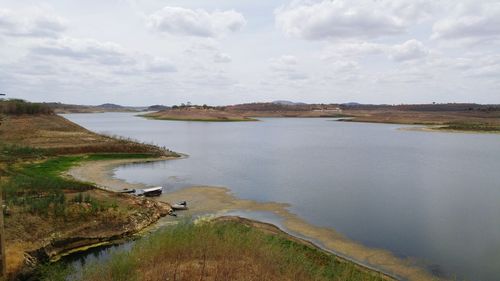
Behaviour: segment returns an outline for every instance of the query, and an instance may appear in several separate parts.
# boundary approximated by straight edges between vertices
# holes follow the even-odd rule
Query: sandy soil
[[[79,165],[69,170],[66,174],[67,175],[79,181],[90,182],[94,183],[100,188],[112,191],[121,191],[125,189],[130,189],[143,188],[146,186],[142,184],[133,184],[117,179],[113,178],[113,169],[118,166],[133,163],[144,163],[172,159],[167,157],[161,157],[163,158],[133,159],[125,159],[102,161],[93,161],[83,162]]]
[[[236,198],[227,188],[210,186],[194,186],[162,195],[158,200],[166,202],[174,202],[184,200],[188,201],[190,209],[182,214],[187,215],[211,214],[215,216],[221,216],[231,211],[263,211],[275,214],[281,218],[286,231],[299,236],[306,237],[333,253],[366,266],[374,268],[390,275],[403,277],[405,279],[418,281],[423,280],[436,280],[436,278],[422,268],[414,266],[415,261],[410,259],[402,259],[385,250],[366,247],[347,238],[332,229],[312,225],[289,211],[288,204],[272,202],[260,202]],[[134,158],[134,160],[119,160],[92,162],[86,162],[81,165],[70,170],[68,174],[78,179],[95,183],[102,187],[114,190],[126,188],[140,188],[144,185],[135,185],[113,178],[113,169],[121,165],[142,161]]]

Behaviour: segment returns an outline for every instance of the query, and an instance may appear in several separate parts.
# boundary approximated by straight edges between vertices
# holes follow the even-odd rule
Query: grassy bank
[[[110,259],[103,263],[92,264],[85,267],[82,276],[76,280],[87,281],[115,281],[198,280],[347,280],[351,281],[372,280],[387,280],[388,278],[377,273],[361,269],[353,263],[343,261],[331,255],[310,246],[293,241],[281,235],[271,233],[233,221],[221,221],[201,224],[183,223],[163,229],[137,242],[130,251],[114,253]],[[56,277],[63,278],[60,268],[45,270],[45,280],[57,280]]]

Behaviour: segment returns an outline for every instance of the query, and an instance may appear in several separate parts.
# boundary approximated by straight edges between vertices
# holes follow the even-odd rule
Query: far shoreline
[[[469,129],[471,130],[463,129],[451,129],[447,127],[450,125],[442,124],[431,124],[403,122],[380,121],[364,120],[356,120],[355,117],[346,117],[338,119],[331,121],[340,122],[364,123],[375,124],[403,125],[397,130],[408,131],[433,132],[452,133],[480,134],[500,134],[500,130],[489,130]],[[403,127],[405,126],[415,126],[413,127]]]

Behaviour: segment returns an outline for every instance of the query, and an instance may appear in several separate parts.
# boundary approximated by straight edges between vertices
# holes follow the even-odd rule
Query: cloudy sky
[[[190,101],[194,103],[223,104],[284,99],[307,102],[417,103],[440,102],[500,103],[500,1],[406,0],[267,0],[263,1],[247,0],[136,0],[56,0],[52,1],[0,0],[0,90],[10,96],[36,101],[58,101],[67,103],[94,104],[109,102],[129,105],[174,104]]]

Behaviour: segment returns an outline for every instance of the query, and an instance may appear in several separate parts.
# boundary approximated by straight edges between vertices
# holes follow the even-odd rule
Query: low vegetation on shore
[[[244,220],[223,220],[215,222],[206,222],[195,224],[187,222],[165,228],[137,242],[130,251],[119,251],[112,254],[111,258],[103,263],[92,264],[87,266],[76,280],[87,281],[122,281],[209,280],[318,280],[368,281],[393,280],[388,277],[340,259],[306,244],[295,241],[284,234],[267,226],[262,229],[246,224]],[[56,272],[47,269],[45,280],[54,280],[55,275],[62,279],[61,272],[58,268]]]

